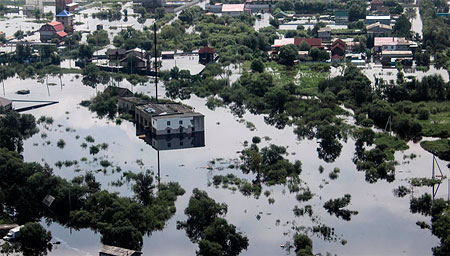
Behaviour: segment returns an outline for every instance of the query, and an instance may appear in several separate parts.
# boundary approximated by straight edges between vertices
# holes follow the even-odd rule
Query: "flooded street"
[[[197,187],[208,192],[216,201],[227,203],[229,208],[226,218],[248,236],[250,247],[241,255],[286,255],[278,245],[290,240],[294,232],[292,226],[310,226],[320,223],[335,228],[336,237],[344,239],[348,242],[345,246],[338,242],[330,242],[313,235],[314,252],[330,252],[342,255],[362,255],[369,251],[375,255],[428,255],[439,240],[428,231],[419,229],[415,223],[427,218],[409,213],[409,197],[395,198],[392,191],[400,185],[407,185],[406,179],[412,177],[430,177],[432,156],[416,144],[409,142],[410,149],[395,155],[398,163],[395,181],[391,183],[381,180],[374,184],[366,183],[363,172],[357,171],[352,161],[355,145],[351,138],[344,144],[340,157],[333,163],[326,163],[317,157],[317,144],[315,140],[298,141],[291,126],[281,131],[265,124],[262,116],[246,114],[243,118],[256,126],[255,132],[249,129],[226,109],[222,108],[211,111],[205,107],[206,100],[194,97],[183,102],[205,115],[205,147],[164,151],[160,151],[161,182],[178,181],[187,193],[176,201],[177,211],[164,230],[144,238],[144,255],[192,255],[198,247],[185,236],[185,230],[176,230],[176,221],[187,219],[183,212],[193,189]],[[85,86],[73,75],[64,75],[62,90],[56,77],[48,80],[58,85],[49,87],[50,97],[45,85],[32,80],[10,79],[6,81],[6,98],[15,99],[58,100],[59,104],[28,112],[38,117],[44,115],[53,117],[54,123],[46,128],[40,126],[41,132],[25,142],[24,156],[26,161],[46,162],[54,168],[54,173],[68,180],[91,169],[104,189],[117,192],[125,196],[132,196],[129,185],[115,187],[110,184],[120,178],[121,174],[113,171],[118,165],[124,171],[140,172],[149,169],[156,171],[157,161],[157,151],[137,137],[134,125],[125,121],[118,125],[105,119],[98,119],[84,107],[77,105],[82,101],[94,96],[95,89]],[[303,164],[301,178],[315,195],[311,201],[300,203],[282,185],[262,188],[270,191],[276,203],[270,204],[262,194],[259,199],[244,196],[240,193],[207,185],[213,175],[230,173],[252,180],[252,175],[243,175],[238,169],[208,170],[208,164],[212,159],[223,158],[225,162],[238,157],[238,151],[242,150],[244,141],[250,141],[253,136],[269,136],[271,141],[263,141],[263,145],[273,144],[287,146],[290,160],[301,160]],[[71,231],[53,222],[49,227],[55,239],[62,242],[49,255],[96,255],[100,247],[100,236],[89,230]],[[329,215],[322,206],[327,199],[341,197],[347,193],[352,195],[351,205],[347,208],[360,212],[348,222]],[[109,143],[108,149],[96,155],[97,160],[80,146],[88,134],[95,138],[95,143]],[[292,210],[296,204],[301,207],[309,204],[313,207],[315,223],[307,216],[295,218]],[[57,168],[54,163],[67,160],[78,160],[78,166]],[[154,93],[153,85],[137,86],[133,89],[150,95]],[[342,170],[337,180],[330,180],[327,175],[335,166]],[[114,164],[104,173],[98,162],[103,158]],[[14,93],[20,89],[30,89],[30,96],[19,96]],[[56,143],[61,138],[67,143],[64,149],[57,148]],[[413,153],[419,156],[413,160],[403,160],[403,156]],[[446,182],[439,192],[439,197],[446,197]],[[320,165],[325,166],[325,172],[321,174],[317,170]],[[177,64],[182,68],[183,58],[177,58]],[[130,88],[130,84],[122,81],[122,86]],[[136,160],[142,160],[145,166],[140,166]],[[447,163],[440,161],[441,166],[445,167]],[[79,161],[86,156],[87,162]],[[42,132],[48,136],[43,140]],[[103,90],[104,86],[99,86],[99,91]]]

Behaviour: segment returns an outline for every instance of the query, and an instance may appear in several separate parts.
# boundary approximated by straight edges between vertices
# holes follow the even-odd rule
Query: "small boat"
[[[26,89],[28,90],[20,90],[15,93],[22,95],[26,95],[30,93],[30,90]]]

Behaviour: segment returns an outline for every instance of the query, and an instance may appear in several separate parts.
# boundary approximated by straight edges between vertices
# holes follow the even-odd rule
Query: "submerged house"
[[[64,25],[60,22],[56,21],[52,21],[52,22],[45,24],[41,27],[39,31],[40,33],[40,38],[41,42],[45,42],[50,41],[55,38],[60,40],[64,38],[68,35],[64,30],[65,30]]]
[[[213,48],[207,47],[203,47],[198,51],[199,55],[199,63],[203,64],[204,65],[214,62],[215,51]]]
[[[137,106],[135,110],[135,120],[138,125],[143,126],[145,130],[149,130],[152,134],[157,135],[175,134],[200,132],[204,132],[204,117],[202,114],[198,113],[183,105],[174,103],[164,104],[150,103],[142,106]]]
[[[140,106],[144,105],[148,103],[149,102],[140,98],[131,96],[132,97],[118,97],[118,107],[120,110],[124,110],[128,112],[134,113],[135,111],[136,106]]]
[[[136,251],[118,247],[106,245],[103,245],[103,247],[99,252],[99,256],[138,256],[142,255],[142,252]]]

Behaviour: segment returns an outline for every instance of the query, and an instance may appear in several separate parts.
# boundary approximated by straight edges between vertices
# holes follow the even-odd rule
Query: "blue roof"
[[[69,12],[65,10],[61,11],[60,13],[55,16],[59,17],[64,17],[71,16],[73,15]]]

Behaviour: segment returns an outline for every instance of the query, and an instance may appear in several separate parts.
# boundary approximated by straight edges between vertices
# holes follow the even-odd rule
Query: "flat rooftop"
[[[181,104],[173,103],[150,103],[145,105],[139,106],[136,108],[146,113],[155,117],[158,116],[162,116],[175,115],[184,116],[188,115],[197,114],[191,109]]]
[[[100,253],[103,253],[108,255],[121,256],[137,255],[141,255],[141,252],[136,251],[118,247],[106,245],[103,245],[103,247],[100,251]]]

